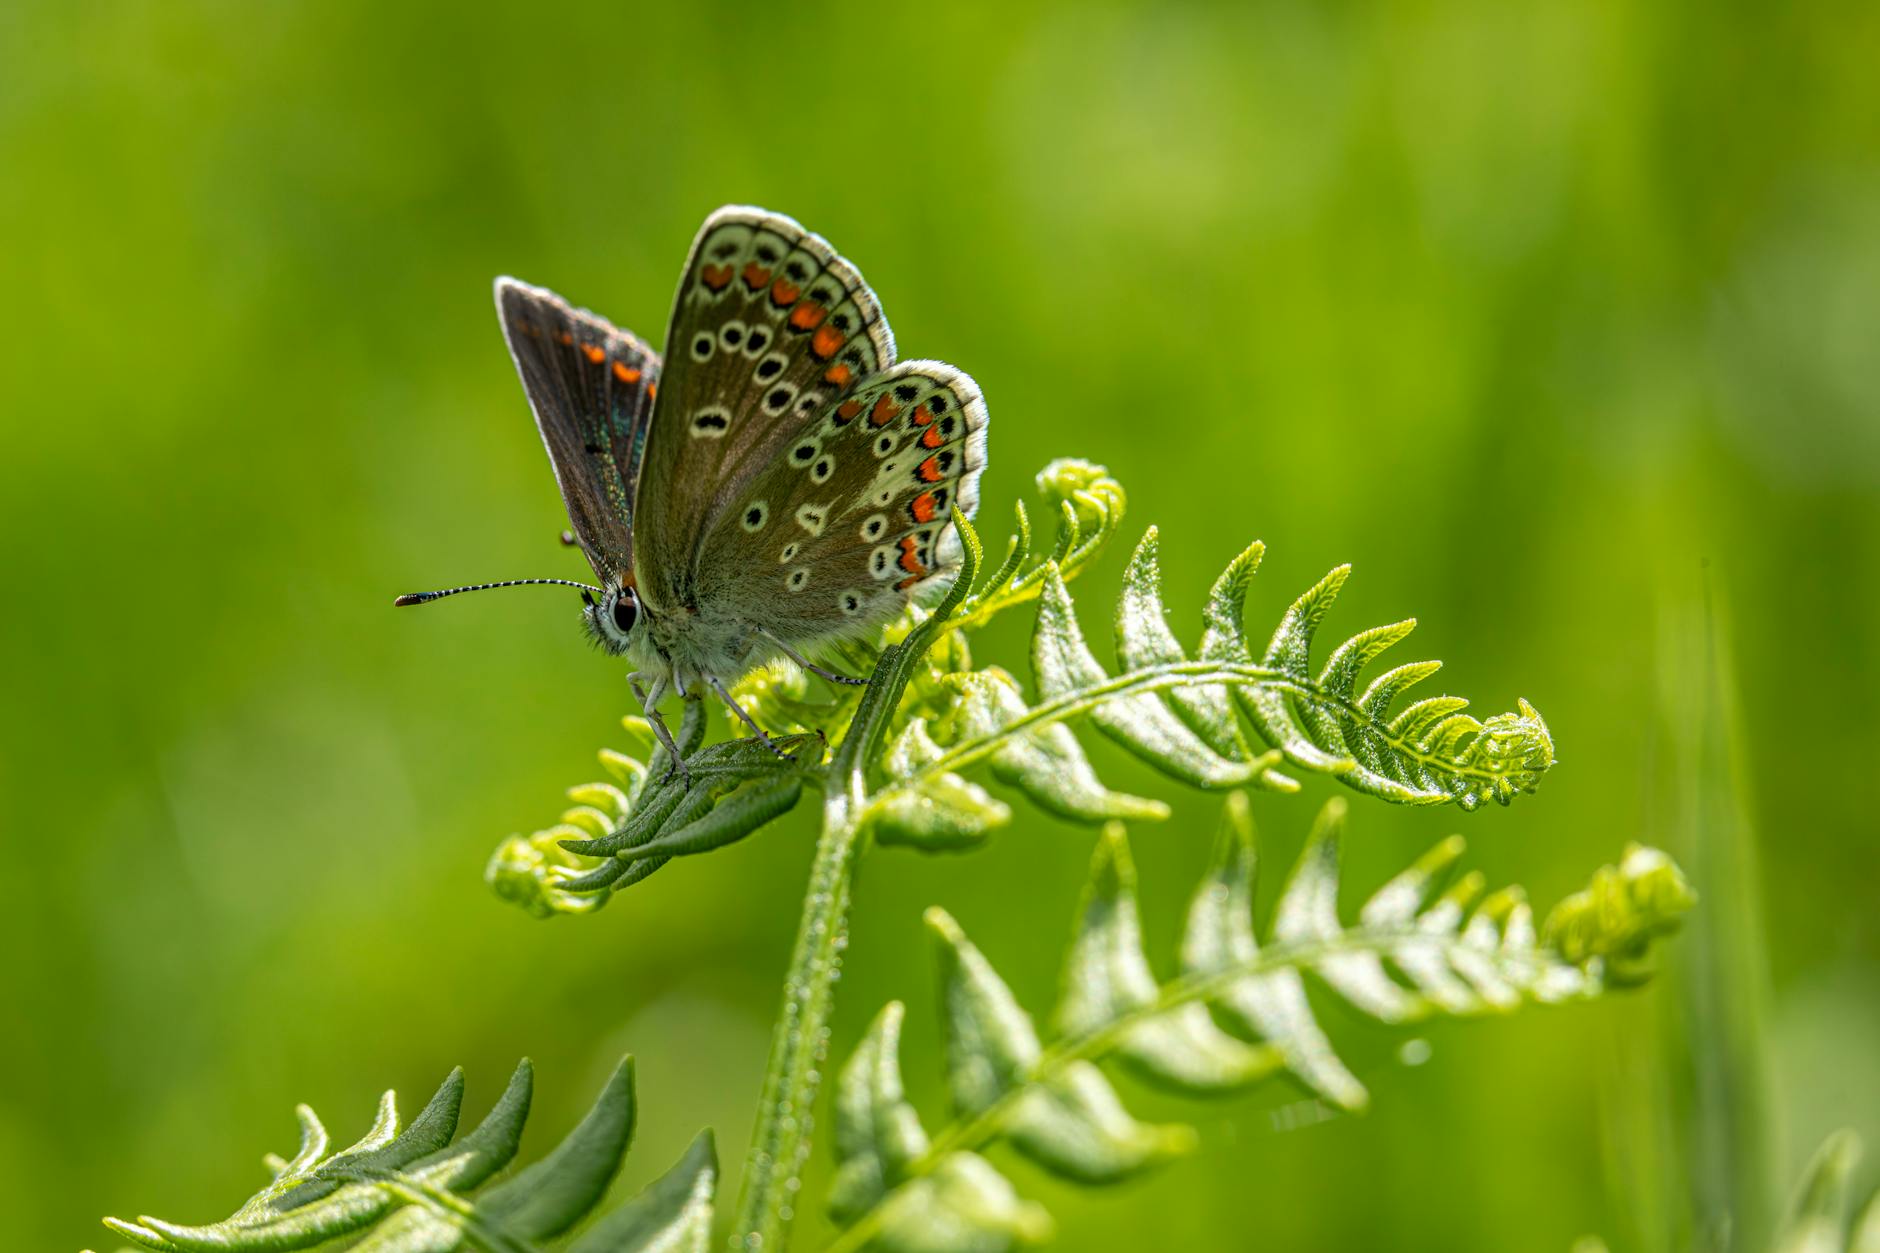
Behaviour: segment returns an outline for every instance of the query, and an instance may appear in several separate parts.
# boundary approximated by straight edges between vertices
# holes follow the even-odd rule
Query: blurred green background
[[[568,596],[530,591],[393,614],[392,593],[487,578],[582,573],[488,297],[498,272],[549,285],[658,340],[685,245],[709,208],[740,200],[791,212],[857,260],[887,305],[905,353],[957,361],[983,382],[994,420],[983,524],[996,536],[1044,460],[1078,454],[1115,467],[1132,492],[1131,532],[1159,523],[1170,601],[1186,634],[1213,574],[1252,537],[1270,545],[1250,613],[1262,624],[1334,563],[1358,566],[1328,631],[1419,615],[1415,648],[1488,713],[1530,698],[1550,720],[1562,762],[1535,796],[1477,815],[1354,804],[1348,897],[1459,829],[1477,866],[1549,904],[1636,838],[1673,849],[1706,899],[1651,989],[1596,1005],[1426,1028],[1427,1064],[1400,1065],[1397,1034],[1326,1011],[1376,1101],[1368,1116],[1319,1121],[1291,1088],[1199,1108],[1132,1091],[1139,1109],[1197,1120],[1203,1154],[1116,1191],[1074,1195],[1013,1167],[1059,1215],[1063,1247],[1558,1249],[1595,1230],[1621,1249],[1752,1247],[1773,1187],[1836,1125],[1880,1139],[1880,958],[1874,812],[1880,685],[1880,7],[1565,3],[949,6],[895,14],[879,6],[14,3],[0,8],[0,549],[5,869],[0,891],[0,1206],[13,1248],[110,1247],[99,1214],[220,1215],[261,1182],[260,1153],[290,1148],[297,1100],[354,1132],[385,1085],[418,1102],[458,1062],[480,1111],[522,1054],[540,1066],[534,1153],[576,1118],[620,1051],[639,1055],[644,1122],[622,1186],[639,1187],[709,1123],[733,1169],[744,1149],[813,830],[804,813],[725,853],[674,865],[594,917],[537,923],[493,898],[480,872],[499,837],[548,823],[631,704],[618,665],[589,651]],[[985,851],[955,860],[883,852],[865,865],[833,1044],[843,1054],[883,999],[909,1000],[909,1082],[936,1109],[933,980],[918,913],[944,903],[1038,1011],[1048,1004],[1092,837],[1026,812]],[[1135,832],[1151,943],[1167,958],[1212,830],[1214,802],[1183,794],[1173,822]],[[1272,859],[1290,858],[1327,783],[1256,807]],[[1081,591],[1099,633],[1125,554],[1115,551]],[[1096,749],[1113,785],[1173,795],[1136,763]],[[1025,636],[1015,620],[981,637],[979,655],[1018,665]]]

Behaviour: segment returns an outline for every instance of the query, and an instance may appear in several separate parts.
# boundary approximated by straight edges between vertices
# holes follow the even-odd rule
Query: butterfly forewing
[[[627,577],[634,567],[633,506],[661,365],[659,357],[644,342],[591,313],[573,307],[550,291],[505,278],[496,281],[496,298],[505,336],[549,455],[576,537],[602,581]]]
[[[823,240],[786,217],[757,209],[732,206],[710,215],[698,234],[680,281],[667,344],[667,367],[646,455],[646,471],[637,502],[639,588],[655,607],[701,609],[703,566],[709,536],[748,537],[731,510],[747,496],[750,483],[776,465],[797,435],[853,395],[864,381],[893,363],[893,339],[879,305],[857,271]],[[733,548],[733,558],[756,570],[758,554]],[[721,569],[709,581],[719,587],[736,572]]]

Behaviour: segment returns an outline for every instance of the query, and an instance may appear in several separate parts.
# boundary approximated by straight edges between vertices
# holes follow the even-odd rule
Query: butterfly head
[[[632,584],[610,582],[601,591],[598,599],[589,591],[582,591],[584,620],[589,632],[600,647],[609,653],[616,655],[626,652],[637,638],[636,630],[643,627],[646,616]]]

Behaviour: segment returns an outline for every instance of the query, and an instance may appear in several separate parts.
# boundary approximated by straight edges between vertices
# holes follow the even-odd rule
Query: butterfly
[[[733,698],[729,687],[754,667],[784,657],[834,682],[862,683],[818,665],[805,656],[838,641],[869,635],[956,567],[961,547],[951,512],[972,516],[987,455],[987,409],[973,378],[937,360],[898,361],[886,316],[856,267],[789,217],[753,207],[727,206],[708,215],[691,246],[676,294],[663,359],[638,337],[546,290],[504,276],[494,283],[498,317],[564,500],[572,532],[600,585],[557,579],[523,579],[400,596],[400,606],[497,586],[556,584],[581,588],[585,626],[604,651],[630,659],[629,683],[677,771],[686,769],[658,706],[670,692],[691,700],[713,692],[773,751],[783,752]]]

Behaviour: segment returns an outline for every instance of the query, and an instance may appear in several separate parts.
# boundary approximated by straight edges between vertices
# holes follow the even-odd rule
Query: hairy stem
[[[732,1248],[780,1250],[786,1243],[802,1168],[809,1151],[820,1072],[827,1051],[829,1018],[847,936],[853,865],[862,828],[856,817],[858,794],[832,787],[825,802],[824,820],[786,980],[781,1014],[775,1027],[758,1117],[740,1186],[731,1241]]]
[[[740,1186],[731,1243],[734,1248],[783,1250],[794,1218],[802,1167],[810,1147],[815,1105],[828,1044],[829,1020],[846,939],[854,864],[868,823],[866,764],[874,759],[916,664],[925,656],[974,582],[982,554],[977,535],[957,508],[952,515],[964,545],[958,577],[931,615],[901,642],[884,649],[849,725],[828,766],[822,829],[784,988],[783,1008],[774,1031],[758,1117]]]

